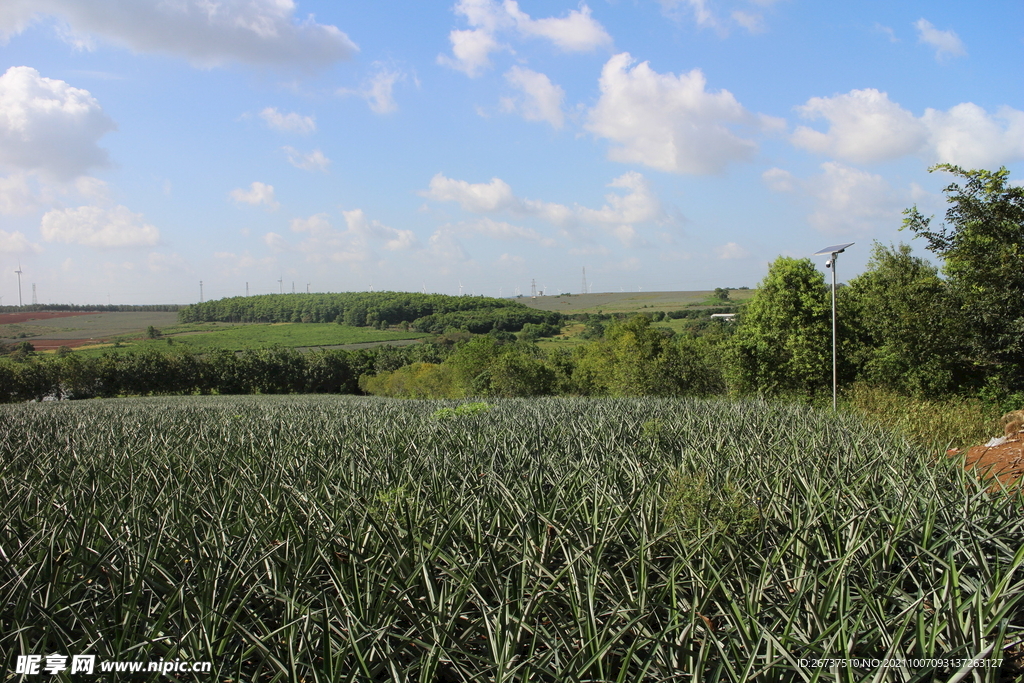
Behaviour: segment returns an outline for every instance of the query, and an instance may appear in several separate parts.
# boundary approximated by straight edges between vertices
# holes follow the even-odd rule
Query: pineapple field
[[[10,681],[19,655],[93,655],[104,660],[211,661],[213,674],[144,674],[132,680],[281,681],[851,681],[1012,680],[1021,672],[1024,635],[1024,518],[1020,493],[990,490],[953,459],[943,460],[854,416],[777,402],[682,399],[504,399],[484,403],[293,395],[160,397],[0,405],[0,652]]]

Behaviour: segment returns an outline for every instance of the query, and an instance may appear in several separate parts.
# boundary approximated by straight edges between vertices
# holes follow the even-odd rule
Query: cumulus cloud
[[[761,175],[763,180],[773,191],[792,193],[811,202],[813,208],[807,219],[810,225],[821,232],[832,235],[859,236],[869,235],[881,228],[899,225],[903,208],[916,198],[909,193],[895,190],[881,176],[847,166],[838,162],[830,161],[821,165],[821,173],[804,180],[793,177],[789,172],[776,168],[770,169]]]
[[[230,198],[237,203],[242,203],[254,206],[264,205],[271,210],[276,210],[280,205],[275,199],[274,186],[257,181],[252,183],[248,191],[240,188],[233,189],[229,194]]]
[[[872,162],[895,158],[918,151],[927,139],[927,129],[913,114],[889,99],[887,94],[874,89],[864,89],[830,97],[814,97],[797,109],[807,119],[826,119],[830,129],[824,133],[805,126],[798,127],[792,137],[793,144],[810,151],[860,163]]]
[[[88,48],[96,38],[142,53],[163,53],[183,57],[194,65],[208,68],[235,62],[254,65],[322,67],[350,57],[359,49],[338,27],[317,23],[313,17],[298,18],[294,0],[132,0],[6,0],[4,9],[0,11],[0,36],[8,36],[23,31],[33,16],[50,16],[59,20],[65,38],[75,46]]]
[[[918,33],[919,42],[934,47],[936,60],[940,62],[952,57],[966,56],[967,52],[963,42],[953,30],[942,31],[938,30],[927,19],[921,18],[913,24]]]
[[[502,7],[515,23],[517,29],[525,36],[545,38],[564,52],[589,52],[599,47],[611,45],[612,39],[600,23],[593,19],[590,8],[585,4],[581,4],[579,10],[571,10],[566,17],[554,18],[533,19],[520,10],[515,0],[505,0]]]
[[[921,120],[928,131],[930,152],[937,160],[972,168],[990,168],[1024,160],[1024,112],[1004,106],[997,110],[995,115],[990,115],[982,108],[972,103],[961,103],[944,112],[928,108]]]
[[[518,90],[521,94],[512,98],[502,98],[502,108],[506,111],[517,112],[528,121],[546,121],[558,130],[564,125],[564,116],[562,105],[565,95],[564,90],[551,82],[547,75],[514,65],[505,75],[505,79],[510,85]]]
[[[0,177],[0,215],[24,215],[36,209],[38,204],[38,200],[31,188],[26,173],[17,173],[6,177]]]
[[[581,3],[579,10],[571,10],[566,16],[534,19],[520,9],[516,0],[505,0],[499,4],[496,0],[459,0],[454,9],[455,13],[464,17],[471,28],[467,30],[460,29],[452,30],[448,37],[452,45],[452,56],[440,55],[437,62],[465,73],[472,78],[478,76],[490,66],[490,54],[501,49],[508,49],[496,37],[503,33],[525,38],[535,37],[547,40],[564,52],[586,52],[612,44],[612,39],[602,25],[592,17],[590,7]]]
[[[973,103],[961,103],[946,111],[928,109],[919,118],[888,98],[887,93],[866,89],[826,98],[812,98],[797,110],[809,119],[825,119],[829,129],[823,132],[804,126],[799,126],[790,138],[793,144],[809,151],[856,163],[873,163],[911,154],[922,156],[929,161],[947,162],[973,168],[994,167],[1024,159],[1024,112],[1003,106],[992,115]]]
[[[311,152],[307,153],[303,153],[294,148],[289,146],[282,147],[288,158],[289,163],[298,168],[305,170],[326,172],[331,162],[319,149],[315,149]]]
[[[349,262],[367,261],[372,259],[374,245],[379,245],[387,251],[401,251],[419,248],[419,243],[412,231],[395,229],[376,220],[369,220],[361,209],[342,212],[346,225],[346,230],[335,229],[326,213],[316,214],[307,218],[295,218],[290,223],[290,231],[307,235],[294,249],[304,253],[308,261],[315,262],[326,260],[342,263]],[[276,250],[281,251],[293,249],[285,238],[275,233],[268,233],[264,238],[267,244]]]
[[[275,107],[267,107],[261,111],[259,115],[263,119],[267,126],[273,129],[285,132],[291,132],[303,134],[308,134],[316,131],[316,124],[314,116],[304,116],[294,112],[285,114],[280,112]]]
[[[453,30],[449,35],[449,39],[452,44],[453,58],[443,54],[438,56],[438,63],[463,72],[470,77],[474,78],[480,75],[491,66],[490,55],[502,47],[490,32],[483,29],[472,30]]]
[[[791,173],[783,169],[777,168],[772,168],[763,172],[761,176],[763,182],[772,190],[776,192],[792,192],[796,187],[796,182]]]
[[[448,178],[439,172],[430,180],[429,189],[423,195],[436,201],[456,201],[464,210],[476,213],[515,209],[519,204],[519,200],[514,195],[510,186],[504,181],[495,177],[488,183],[470,183],[466,181]]]
[[[613,56],[604,66],[600,80],[601,97],[595,107],[589,111],[586,128],[598,137],[607,139],[613,143],[608,157],[614,161],[643,164],[664,171],[694,174],[720,173],[729,162],[750,159],[757,147],[753,141],[739,137],[729,126],[737,124],[754,124],[757,120],[726,89],[716,93],[706,91],[706,80],[699,68],[682,75],[656,73],[646,61],[630,68],[634,61],[627,52]]]
[[[111,208],[88,206],[49,211],[43,216],[40,230],[45,240],[51,242],[60,242],[102,248],[149,246],[157,244],[160,238],[158,228],[144,222],[142,215],[131,212],[127,207],[119,205]]]
[[[578,208],[578,214],[583,221],[588,222],[609,224],[659,222],[665,219],[665,213],[660,202],[647,180],[639,172],[631,171],[611,181],[608,187],[626,189],[626,194],[609,193],[605,197],[607,204],[596,210],[583,207]]]
[[[9,68],[0,78],[0,165],[14,170],[37,172],[61,180],[68,180],[85,173],[88,168],[108,165],[107,153],[96,145],[99,138],[116,127],[89,91],[72,87],[64,81],[42,77],[35,69],[25,66]]]
[[[42,248],[38,245],[31,242],[22,232],[18,231],[10,233],[4,230],[0,229],[0,253],[11,254],[17,254],[42,253]]]
[[[706,0],[659,0],[665,13],[673,16],[678,14],[680,6],[686,6],[692,13],[694,19],[698,26],[708,28],[720,28],[719,22],[709,7]]]
[[[806,186],[818,205],[808,219],[811,226],[824,233],[839,235],[868,235],[881,227],[898,225],[905,205],[903,200],[880,175],[870,173],[834,162],[828,162],[822,165],[823,173],[810,179]]]
[[[715,249],[717,258],[723,260],[735,260],[744,259],[750,256],[750,252],[736,242],[730,242]]]
[[[612,192],[605,196],[606,204],[597,209],[576,205],[572,206],[517,197],[506,182],[496,177],[488,183],[472,183],[448,178],[441,174],[434,175],[427,191],[420,193],[432,200],[457,202],[465,210],[477,214],[505,212],[515,216],[536,218],[562,228],[589,225],[599,226],[628,246],[644,246],[646,242],[632,225],[637,223],[666,222],[668,217],[656,195],[646,179],[638,172],[629,172],[609,182],[609,186],[625,193]],[[485,226],[494,231],[510,223],[466,223],[470,226]],[[527,233],[515,232],[516,237],[526,238]],[[530,231],[531,239],[537,234]]]
[[[386,225],[376,220],[368,220],[361,209],[342,212],[349,232],[355,239],[367,241],[372,239],[382,242],[385,249],[392,251],[407,250],[415,247],[419,244],[414,233],[409,230],[399,230]]]
[[[405,74],[400,71],[392,69],[380,63],[375,63],[376,71],[361,89],[350,89],[342,88],[338,89],[337,94],[342,95],[354,95],[365,99],[368,105],[373,112],[380,114],[385,114],[397,111],[398,107],[394,99],[394,86],[399,82],[405,79]]]
[[[766,30],[765,28],[763,16],[759,14],[740,10],[735,10],[730,14],[734,21],[752,34],[762,33]]]

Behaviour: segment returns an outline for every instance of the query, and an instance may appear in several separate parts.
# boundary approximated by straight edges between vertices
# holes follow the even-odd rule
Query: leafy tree
[[[743,393],[750,392],[774,395],[814,396],[829,389],[831,385],[831,313],[830,294],[822,273],[816,269],[810,259],[779,257],[770,267],[768,273],[739,317],[740,326],[735,336],[732,371],[734,388]],[[841,306],[839,320],[845,320]]]
[[[620,396],[675,395],[689,393],[689,381],[678,349],[664,331],[651,325],[650,317],[638,315],[610,326],[602,339],[587,346],[582,350],[572,377],[577,393]]]
[[[1005,391],[1024,390],[1024,242],[1024,187],[1010,185],[1008,171],[966,170],[958,166],[942,164],[929,169],[945,171],[963,180],[963,185],[955,182],[943,189],[949,203],[944,222],[937,228],[932,227],[932,218],[923,216],[915,206],[905,212],[904,227],[927,241],[928,249],[943,259],[943,271],[947,277],[950,289],[967,323],[973,360],[981,366],[993,384]]]
[[[849,295],[860,343],[855,355],[859,379],[875,386],[884,386],[903,394],[927,398],[948,395],[970,381],[970,369],[963,346],[965,329],[944,281],[940,278],[936,267],[921,258],[912,256],[908,244],[889,248],[875,241],[866,272],[849,282]]]
[[[724,301],[729,301],[729,294],[730,290],[727,288],[716,288],[714,291],[714,298]]]

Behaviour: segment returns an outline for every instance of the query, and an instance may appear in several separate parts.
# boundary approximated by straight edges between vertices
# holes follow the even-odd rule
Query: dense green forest
[[[113,305],[86,305],[64,304],[32,304],[21,306],[0,306],[0,313],[19,313],[43,311],[72,311],[95,312],[172,312],[179,311],[182,307],[176,304],[136,305],[123,304]]]
[[[566,350],[542,351],[534,341],[558,333],[564,320],[560,314],[536,311],[510,300],[387,292],[307,295],[274,295],[213,301],[182,308],[181,321],[315,321],[378,326],[403,325],[435,335],[432,342],[401,349],[319,352],[305,355],[281,349],[264,349],[239,355],[149,351],[86,360],[70,353],[44,362],[25,347],[0,365],[0,401],[35,398],[194,393],[277,393],[338,392],[426,398],[559,395],[594,396],[670,396],[755,395],[814,400],[831,395],[831,337],[830,292],[824,276],[809,259],[779,258],[773,263],[754,296],[740,307],[736,322],[711,320],[707,312],[643,313],[632,317],[580,314],[585,342]],[[905,212],[904,229],[921,239],[942,268],[914,254],[910,246],[874,244],[866,271],[838,289],[840,381],[843,387],[866,386],[924,399],[971,395],[997,405],[1018,408],[1024,404],[1024,190],[1010,183],[1007,171],[973,171],[940,166],[958,179],[944,190],[950,203],[944,222],[937,226],[914,207]],[[658,325],[658,320],[700,315],[676,333]]]
[[[455,296],[398,292],[351,292],[323,294],[286,294],[228,298],[185,306],[179,312],[179,322],[257,322],[272,323],[285,322],[328,323],[333,322],[354,326],[408,325],[417,331],[438,333],[450,328],[465,329],[474,333],[486,333],[492,330],[518,332],[524,324],[557,324],[561,319],[560,314],[534,310],[516,301],[478,296]]]

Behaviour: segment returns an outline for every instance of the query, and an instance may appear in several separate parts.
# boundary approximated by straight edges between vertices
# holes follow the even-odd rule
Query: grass
[[[246,349],[278,345],[286,347],[312,347],[420,339],[427,336],[421,333],[348,326],[329,323],[226,324],[206,323],[171,328],[167,332],[177,332],[172,335],[166,334],[158,339],[123,339],[119,350],[142,349],[152,347],[167,351],[168,345],[167,339],[171,339],[173,346],[185,347],[201,352],[222,349],[237,351]],[[99,349],[84,348],[76,353],[102,353],[112,347],[106,346]]]
[[[197,397],[0,406],[0,652],[11,671],[16,654],[64,652],[108,659],[213,661],[216,681],[675,681],[927,681],[952,679],[960,665],[921,663],[932,658],[992,657],[996,667],[975,669],[976,680],[997,681],[1024,629],[1024,527],[1020,497],[990,493],[961,469],[854,415],[753,401],[531,399],[493,401],[485,406],[454,402],[287,396],[283,397]],[[799,660],[821,658],[868,660],[811,668]],[[869,664],[871,658],[918,660],[896,670]]]
[[[730,302],[723,302],[714,298],[713,291],[648,292],[633,292],[580,294],[561,296],[525,297],[516,300],[527,306],[538,309],[566,313],[613,313],[622,312],[631,313],[647,311],[670,311],[696,307],[719,306],[744,301],[753,296],[755,290],[730,290]]]
[[[914,443],[932,452],[945,453],[946,449],[957,448],[964,449],[987,442],[991,436],[1001,436],[1003,431],[1000,421],[1002,412],[998,407],[989,406],[975,398],[953,398],[942,400],[916,399],[899,395],[887,390],[858,384],[854,386],[844,399],[844,409],[864,416],[889,430],[903,434]]]

